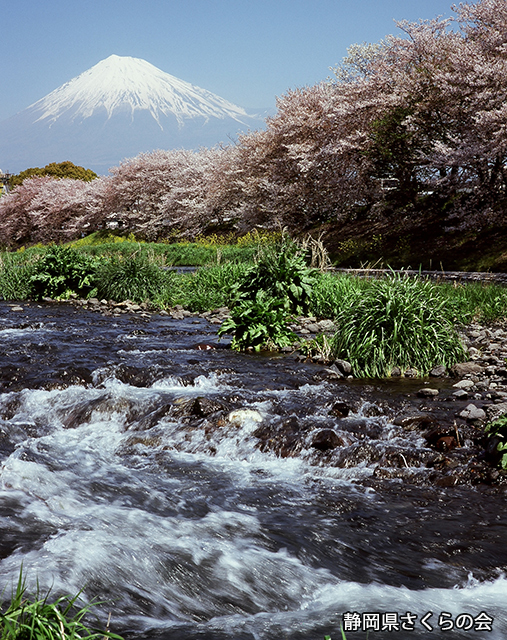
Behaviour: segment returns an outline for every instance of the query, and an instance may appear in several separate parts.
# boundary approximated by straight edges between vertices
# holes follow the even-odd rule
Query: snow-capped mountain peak
[[[162,129],[161,116],[173,115],[181,125],[185,120],[196,118],[232,118],[240,123],[248,116],[245,110],[210,92],[195,86],[163,71],[143,59],[111,55],[78,76],[56,89],[30,107],[37,115],[37,121],[54,122],[64,114],[71,115],[73,121],[86,119],[104,110],[109,118],[116,112],[129,111],[133,119],[135,111],[148,111]]]
[[[103,174],[113,165],[125,158],[156,149],[194,149],[229,143],[248,130],[265,126],[263,115],[251,113],[212,93],[166,73],[142,59],[111,55],[4,122],[0,139],[0,158],[2,165],[15,172],[31,167],[68,160]]]

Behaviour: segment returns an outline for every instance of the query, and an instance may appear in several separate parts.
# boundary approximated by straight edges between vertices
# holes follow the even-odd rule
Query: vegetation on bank
[[[0,298],[7,300],[84,297],[117,301],[148,302],[155,308],[164,309],[179,305],[194,312],[202,312],[226,306],[230,308],[230,317],[219,330],[220,335],[233,335],[232,347],[239,350],[280,349],[294,344],[297,338],[288,326],[296,316],[304,314],[334,320],[337,330],[333,337],[321,336],[303,346],[307,353],[327,354],[330,358],[340,358],[351,362],[355,376],[388,377],[395,366],[403,370],[414,368],[422,375],[440,363],[448,367],[466,357],[455,329],[457,323],[498,320],[507,316],[507,288],[495,285],[451,285],[393,274],[381,280],[370,280],[320,271],[310,266],[310,253],[308,248],[285,237],[276,242],[223,245],[214,238],[190,245],[138,243],[134,238],[92,238],[88,241],[65,246],[34,247],[25,251],[0,254]],[[189,273],[180,273],[173,269],[171,257],[183,253],[187,262],[203,263],[203,250],[213,252],[207,265]]]

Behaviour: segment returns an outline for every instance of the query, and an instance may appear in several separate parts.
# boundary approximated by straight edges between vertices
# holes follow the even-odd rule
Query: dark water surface
[[[506,602],[507,516],[505,493],[486,485],[440,488],[416,481],[427,470],[411,467],[411,450],[427,446],[414,434],[409,441],[391,421],[390,408],[421,383],[363,385],[357,381],[320,381],[316,365],[297,363],[292,356],[249,356],[232,353],[216,340],[216,328],[201,319],[176,320],[155,315],[150,321],[131,315],[109,318],[67,305],[25,306],[21,313],[0,302],[0,588],[10,590],[22,563],[29,582],[59,592],[75,592],[85,585],[84,597],[108,602],[97,609],[102,621],[112,611],[112,630],[131,638],[238,640],[339,638],[343,612],[357,613],[371,638],[507,638]],[[268,441],[261,448],[257,430],[282,423],[301,425],[309,437],[296,456],[281,457]],[[321,429],[336,429],[345,444],[339,451],[324,454],[311,446],[312,434]],[[380,479],[382,460],[402,455],[412,479]],[[342,399],[353,409],[344,421],[334,415],[331,408]],[[481,612],[494,619],[491,633],[481,626]],[[347,638],[367,638],[366,630],[348,631]],[[406,612],[417,615],[411,631]]]

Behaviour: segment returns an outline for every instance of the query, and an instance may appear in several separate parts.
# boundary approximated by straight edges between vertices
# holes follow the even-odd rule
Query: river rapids
[[[111,630],[129,639],[199,640],[307,640],[340,639],[342,625],[348,639],[473,638],[507,638],[507,515],[505,489],[484,485],[439,486],[423,480],[429,469],[421,463],[433,454],[418,433],[405,434],[392,421],[391,405],[402,406],[420,382],[364,384],[360,381],[326,379],[319,365],[297,362],[293,355],[247,355],[231,352],[206,320],[194,317],[178,320],[154,315],[148,319],[129,314],[113,319],[68,305],[26,305],[19,312],[0,302],[0,589],[8,596],[22,568],[30,588],[57,594],[82,592],[83,601],[99,600],[95,612],[103,629],[111,612]],[[315,432],[336,432],[341,446],[328,450],[315,446]],[[351,411],[343,418],[332,407],[344,402]],[[279,425],[286,425],[282,444],[273,435]],[[290,440],[298,429],[305,434],[292,448]]]

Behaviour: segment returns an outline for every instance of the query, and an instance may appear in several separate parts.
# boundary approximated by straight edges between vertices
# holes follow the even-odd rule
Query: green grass
[[[119,255],[128,256],[135,252],[145,256],[150,255],[157,256],[164,260],[167,265],[178,266],[204,266],[211,263],[230,262],[242,263],[251,261],[256,251],[256,247],[253,243],[244,245],[195,242],[195,243],[184,242],[177,243],[151,242],[137,241],[132,234],[126,237],[98,232],[82,239],[69,244],[84,254],[95,256],[110,256]]]
[[[475,320],[485,322],[498,320],[507,317],[507,288],[496,284],[471,283],[456,285],[445,283],[439,283],[436,287],[438,294],[446,303],[451,320],[465,324]]]
[[[118,301],[130,300],[138,303],[155,299],[171,288],[176,276],[172,272],[164,271],[154,257],[141,253],[129,255],[115,255],[101,262],[97,269],[94,293],[99,298]]]
[[[235,296],[235,285],[241,280],[247,268],[247,264],[227,262],[219,265],[213,265],[199,269],[193,273],[180,277],[178,297],[173,298],[173,304],[177,303],[193,312],[201,312],[231,305]]]
[[[0,610],[0,640],[98,640],[104,638],[109,638],[121,640],[121,636],[112,633],[108,630],[91,629],[85,621],[93,605],[78,606],[79,594],[75,596],[61,596],[50,602],[50,592],[43,596],[37,591],[33,599],[28,595],[25,580],[20,570],[18,583],[9,603],[2,603]]]
[[[29,299],[32,293],[32,289],[30,279],[33,273],[35,260],[24,255],[13,253],[0,253],[0,300],[15,301],[20,301]]]
[[[350,361],[356,376],[361,377],[383,378],[389,376],[394,367],[398,367],[403,371],[409,368],[415,368],[420,375],[426,374],[436,365],[450,366],[465,359],[466,354],[453,325],[449,318],[449,311],[444,297],[439,295],[435,286],[429,281],[394,275],[392,277],[370,281],[368,287],[354,289],[342,299],[336,318],[338,330],[333,340],[334,356]]]

